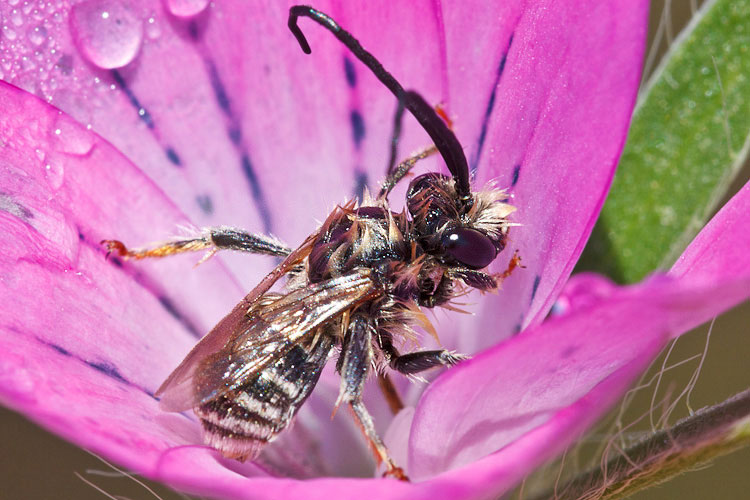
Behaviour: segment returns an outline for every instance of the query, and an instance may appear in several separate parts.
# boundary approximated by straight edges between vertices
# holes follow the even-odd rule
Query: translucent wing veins
[[[255,301],[236,324],[228,342],[221,348],[198,361],[192,373],[189,392],[185,383],[165,389],[161,406],[173,411],[180,411],[203,404],[239,387],[251,377],[260,373],[269,365],[282,357],[296,345],[312,340],[317,329],[361,303],[375,298],[382,293],[373,280],[369,269],[359,268],[349,274],[297,289],[275,299]]]

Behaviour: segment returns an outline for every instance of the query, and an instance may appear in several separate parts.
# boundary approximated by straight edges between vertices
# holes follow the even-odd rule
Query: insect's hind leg
[[[353,412],[355,419],[367,440],[378,462],[383,462],[386,467],[385,475],[394,477],[400,480],[408,480],[402,469],[396,465],[390,456],[386,447],[375,429],[373,420],[362,401],[362,391],[370,369],[372,365],[373,353],[372,340],[375,328],[371,319],[361,315],[355,315],[351,320],[343,343],[342,350],[337,366],[342,380],[337,406],[342,402],[347,403]]]
[[[121,242],[117,240],[104,240],[100,243],[107,248],[108,254],[114,254],[120,257],[128,259],[159,258],[181,253],[208,250],[210,255],[220,250],[225,249],[279,257],[285,257],[291,253],[291,249],[271,236],[253,234],[239,229],[227,227],[206,228],[200,235],[190,238],[177,239],[145,248],[129,249]]]
[[[409,479],[401,468],[395,465],[388,452],[387,449],[375,430],[373,419],[360,399],[349,402],[351,408],[362,432],[368,440],[371,448],[378,461],[384,463],[386,467],[386,471],[383,476],[390,476],[403,481],[408,481]]]

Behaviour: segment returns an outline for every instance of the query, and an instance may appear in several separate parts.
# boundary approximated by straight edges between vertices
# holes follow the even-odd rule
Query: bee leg
[[[484,292],[497,290],[499,286],[498,277],[480,271],[468,269],[459,269],[451,272],[451,277],[463,281],[466,285]]]
[[[378,341],[380,347],[387,357],[391,368],[403,374],[408,375],[415,374],[428,369],[438,366],[451,366],[468,358],[467,356],[450,351],[444,350],[440,350],[418,351],[401,355],[392,343],[391,335],[387,332],[379,332]]]
[[[369,370],[372,365],[373,353],[372,339],[375,329],[371,320],[364,316],[355,315],[351,320],[343,342],[342,351],[343,360],[339,360],[340,372],[342,381],[337,406],[342,402],[347,403],[353,411],[355,419],[367,440],[378,462],[383,462],[386,467],[385,475],[394,477],[401,480],[408,480],[402,469],[396,466],[389,454],[384,444],[376,432],[372,418],[362,402],[362,392]]]
[[[379,199],[386,198],[390,191],[403,179],[419,160],[426,158],[438,152],[437,148],[435,146],[431,146],[425,149],[401,162],[397,167],[390,172],[382,184],[378,197]]]
[[[390,378],[389,374],[385,373],[378,373],[378,385],[385,398],[390,410],[394,415],[401,411],[404,407],[403,401],[402,401],[397,389]]]
[[[128,259],[160,258],[180,253],[209,250],[209,256],[221,249],[225,249],[281,257],[286,256],[292,251],[273,237],[253,234],[239,229],[226,227],[205,229],[200,236],[190,238],[179,239],[162,243],[152,247],[130,250],[121,242],[117,240],[102,240],[101,244],[105,246],[109,255],[111,254]]]
[[[403,481],[410,481],[401,467],[396,466],[389,454],[387,449],[375,430],[373,419],[360,399],[349,403],[358,424],[363,433],[367,439],[377,461],[385,463],[386,469],[384,476],[390,476]]]
[[[399,96],[397,108],[394,114],[393,124],[391,136],[391,143],[389,160],[386,172],[386,177],[391,177],[395,171],[396,163],[396,158],[398,154],[398,144],[400,140],[403,116],[405,109],[405,105],[403,96]]]
[[[508,265],[507,269],[501,274],[495,276],[495,278],[501,281],[510,276],[515,269],[520,267],[521,268],[526,268],[521,263],[521,258],[518,253],[518,250],[516,250]]]
[[[402,92],[399,96],[397,109],[394,114],[389,162],[386,172],[386,178],[378,198],[386,197],[388,193],[409,171],[417,161],[433,154],[437,152],[437,148],[432,146],[413,156],[402,162],[396,168],[396,161],[398,146],[401,134],[403,116],[405,109],[405,96]],[[443,119],[448,126],[452,131],[452,122],[441,105],[436,105],[435,110],[438,116]]]
[[[456,353],[452,351],[442,350],[434,350],[430,351],[420,351],[409,353],[392,358],[389,365],[395,370],[403,374],[408,375],[415,374],[437,366],[451,366],[468,358],[467,356]]]

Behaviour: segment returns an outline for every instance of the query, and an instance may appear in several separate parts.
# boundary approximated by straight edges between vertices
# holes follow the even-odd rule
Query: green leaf
[[[620,282],[635,282],[652,271],[669,267],[711,215],[743,164],[750,145],[750,0],[715,0],[706,3],[687,26],[641,93],[629,135],[611,191],[577,270],[592,270],[603,273]]]

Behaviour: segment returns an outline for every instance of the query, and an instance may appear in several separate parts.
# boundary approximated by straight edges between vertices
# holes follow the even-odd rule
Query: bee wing
[[[222,349],[240,327],[247,312],[255,301],[264,294],[283,276],[300,263],[310,253],[317,231],[307,238],[303,244],[289,255],[274,269],[251,291],[207,334],[199,341],[156,391],[155,395],[160,396],[168,391],[173,398],[181,391],[187,394],[192,393],[191,381],[197,365],[204,359]],[[187,400],[187,396],[176,399]]]
[[[162,395],[161,406],[170,411],[181,411],[201,405],[233,390],[287,353],[295,346],[312,339],[318,328],[364,301],[371,300],[382,293],[373,280],[369,269],[361,269],[349,274],[292,291],[278,298],[256,301],[230,322],[228,318],[235,314],[237,307],[195,348],[175,371],[180,371],[179,377],[171,375],[157,392]],[[214,349],[217,345],[212,337],[215,331],[229,327],[233,329],[228,335],[221,333],[226,342]],[[211,351],[201,346],[206,341],[210,342]],[[205,355],[192,356],[198,348]]]

